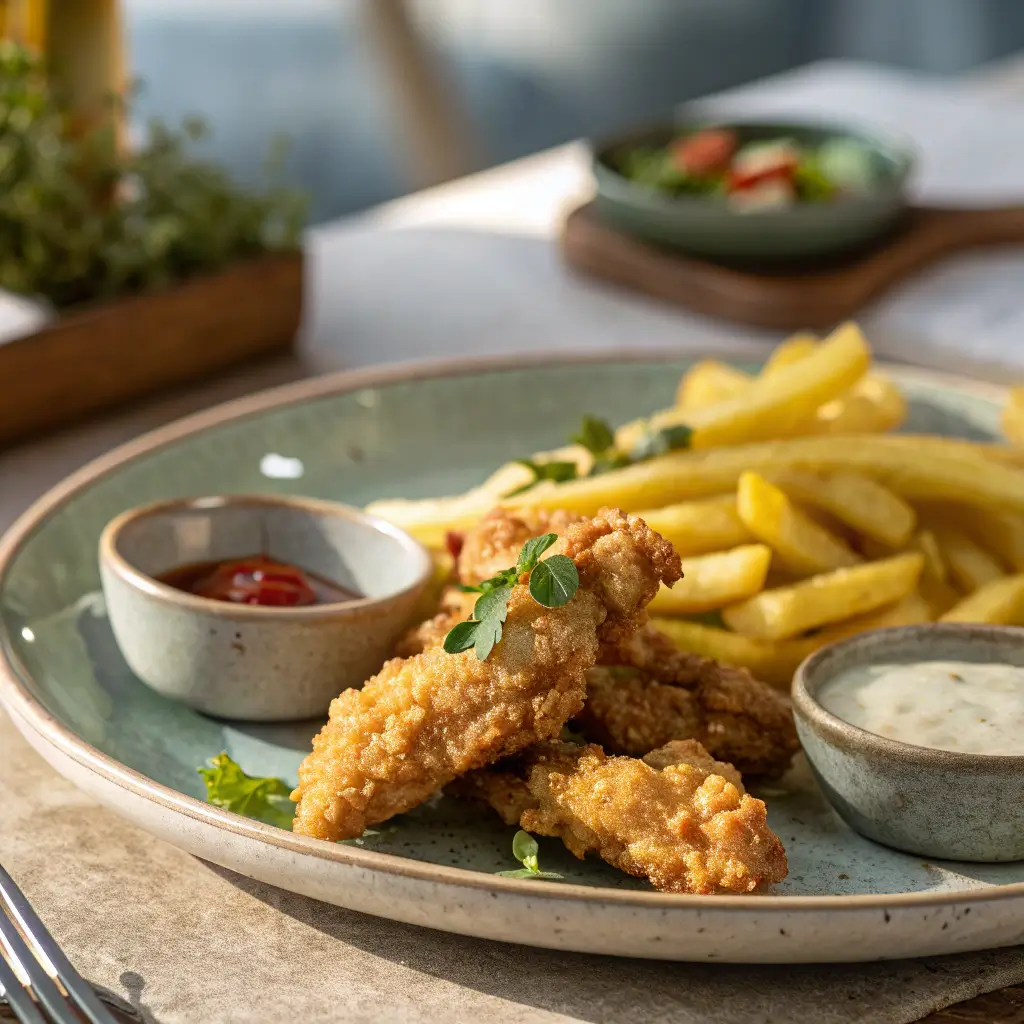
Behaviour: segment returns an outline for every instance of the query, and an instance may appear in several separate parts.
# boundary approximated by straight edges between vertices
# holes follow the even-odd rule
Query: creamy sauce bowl
[[[829,645],[808,658],[799,668],[793,682],[793,705],[798,733],[814,775],[833,807],[851,827],[870,839],[927,858],[988,862],[1024,860],[1024,632],[1022,628],[946,623],[873,631]]]

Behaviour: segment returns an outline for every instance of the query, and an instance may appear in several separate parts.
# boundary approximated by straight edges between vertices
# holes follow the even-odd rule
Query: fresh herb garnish
[[[550,480],[555,483],[561,483],[578,478],[578,468],[575,462],[568,461],[551,461],[539,463],[529,459],[516,459],[516,463],[528,469],[533,475],[530,481],[508,492],[504,497],[512,497],[525,492],[541,482]]]
[[[614,433],[606,422],[588,414],[584,416],[581,428],[569,439],[586,449],[594,457],[586,476],[591,477],[647,460],[668,452],[689,447],[693,430],[686,425],[678,425],[645,431],[629,453],[616,448]],[[504,497],[511,498],[522,494],[544,481],[563,483],[581,478],[576,462],[566,461],[537,462],[526,459],[520,459],[515,461],[531,471],[532,479],[507,493]]]
[[[505,569],[479,584],[461,587],[464,592],[477,592],[481,595],[475,603],[471,620],[456,624],[445,637],[443,648],[447,653],[456,654],[473,648],[479,661],[484,661],[501,638],[503,625],[507,615],[507,606],[513,588],[523,574],[528,574],[530,593],[539,604],[551,608],[560,607],[569,601],[579,588],[579,578],[575,563],[565,555],[554,555],[542,562],[540,556],[557,541],[557,534],[551,533],[527,540],[520,552],[516,566]]]
[[[285,829],[291,829],[296,807],[289,798],[291,788],[279,778],[249,776],[225,751],[210,760],[209,765],[197,769],[206,784],[208,802],[224,809]]]
[[[555,872],[541,871],[539,867],[538,858],[539,847],[535,839],[527,832],[520,830],[515,834],[512,844],[513,856],[524,866],[519,869],[495,872],[499,876],[511,878],[527,878],[561,880],[563,876]]]
[[[692,439],[692,429],[685,425],[674,425],[655,430],[646,429],[636,442],[630,454],[630,463],[645,461],[675,450],[685,449],[689,447]]]
[[[595,456],[601,456],[609,449],[614,447],[615,440],[613,431],[606,422],[588,414],[584,416],[580,430],[577,434],[572,435],[571,440],[585,448]]]

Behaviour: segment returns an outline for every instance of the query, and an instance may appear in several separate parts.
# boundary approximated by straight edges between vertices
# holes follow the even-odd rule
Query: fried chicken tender
[[[499,507],[491,511],[472,529],[466,532],[457,562],[457,573],[462,584],[477,584],[516,563],[519,552],[526,541],[546,533],[564,534],[568,526],[580,521],[581,516],[565,511],[512,511]]]
[[[710,664],[703,667],[698,683],[692,689],[662,683],[645,672],[629,667],[597,666],[587,672],[587,701],[573,724],[585,737],[613,753],[641,756],[673,740],[697,739],[715,758],[734,764],[742,773],[775,777],[784,773],[799,746],[788,698],[743,671]]]
[[[419,654],[431,647],[441,645],[445,637],[454,625],[470,617],[479,594],[463,592],[454,587],[449,587],[443,592],[438,612],[432,617],[407,631],[395,644],[394,657],[407,658]]]
[[[457,776],[557,735],[565,722],[581,708],[585,693],[585,671],[595,663],[601,642],[618,642],[645,621],[645,608],[662,583],[670,584],[680,577],[680,561],[671,545],[636,517],[609,508],[570,527],[553,549],[574,559],[580,579],[579,590],[565,606],[549,610],[533,600],[523,580],[512,589],[501,640],[483,663],[472,650],[452,655],[436,645],[411,658],[390,660],[361,690],[348,689],[332,702],[329,718],[299,769],[299,784],[291,796],[298,805],[293,828],[298,833],[335,841],[360,836],[366,827],[414,807]]]
[[[476,796],[492,806],[507,821],[535,834],[559,837],[580,860],[593,851],[610,864],[666,892],[708,894],[722,892],[745,893],[783,880],[788,870],[784,847],[767,823],[765,804],[746,793],[733,766],[715,761],[698,742],[676,740],[641,759],[607,756],[599,746],[550,742],[535,746],[507,767],[474,773],[457,784],[459,794]]]
[[[573,513],[558,511],[544,511],[515,513],[503,508],[495,508],[465,535],[456,566],[459,581],[464,584],[475,585],[516,564],[520,550],[527,540],[548,532],[563,534],[568,526],[580,521],[581,517]],[[396,645],[394,653],[396,657],[411,657],[433,646],[440,645],[451,628],[459,622],[469,618],[479,594],[461,592],[457,587],[448,587],[444,591],[436,614],[405,633]]]

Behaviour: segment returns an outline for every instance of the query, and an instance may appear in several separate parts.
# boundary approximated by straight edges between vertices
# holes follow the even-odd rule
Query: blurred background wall
[[[599,134],[669,111],[675,102],[823,57],[851,57],[940,73],[960,72],[1024,46],[1024,0],[513,0],[408,0],[413,25],[449,86],[471,147],[466,167],[495,164],[581,135]],[[314,221],[338,216],[408,191],[420,182],[395,105],[395,86],[368,14],[369,0],[125,0],[130,66],[146,85],[136,108],[140,117],[203,114],[215,131],[206,148],[243,180],[257,173],[269,138],[282,132],[292,139],[291,179],[312,190]]]

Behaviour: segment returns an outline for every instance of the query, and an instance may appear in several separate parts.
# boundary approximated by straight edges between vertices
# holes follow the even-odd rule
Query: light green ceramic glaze
[[[318,722],[276,726],[226,724],[159,697],[133,677],[118,651],[98,594],[97,540],[107,520],[130,507],[164,498],[220,492],[270,492],[311,495],[359,505],[378,497],[438,495],[474,485],[503,460],[560,444],[588,410],[620,423],[669,402],[685,362],[671,363],[613,362],[495,372],[406,382],[314,399],[237,420],[170,444],[121,466],[59,505],[21,544],[0,584],[0,615],[4,642],[24,667],[28,689],[58,720],[101,751],[181,793],[204,796],[195,767],[224,748],[251,773],[279,775],[292,780]],[[846,828],[824,801],[801,763],[783,783],[764,791],[772,822],[786,844],[792,873],[778,891],[787,894],[851,894],[975,889],[987,884],[1024,881],[1024,865],[934,865],[875,845]],[[404,857],[489,872],[511,867],[511,832],[486,815],[447,799],[394,821],[394,830],[362,842]],[[910,429],[989,438],[996,427],[997,409],[981,398],[919,384],[906,387],[912,399]],[[543,840],[541,864],[587,885],[625,887],[641,885],[595,861],[576,862],[555,841]],[[305,470],[298,479],[270,479],[261,474],[261,461],[269,452],[301,459]]]

